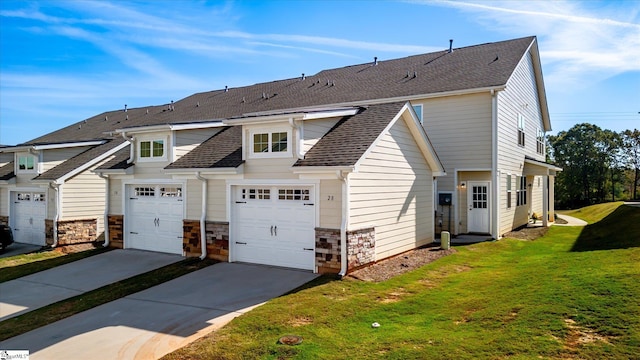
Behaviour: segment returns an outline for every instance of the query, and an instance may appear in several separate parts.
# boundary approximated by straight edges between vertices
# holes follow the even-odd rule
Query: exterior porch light
[[[460,188],[462,189],[466,189],[466,182],[461,182],[460,184]]]

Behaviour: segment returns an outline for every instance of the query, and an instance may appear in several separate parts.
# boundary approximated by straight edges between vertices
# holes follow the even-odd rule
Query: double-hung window
[[[537,153],[540,154],[544,154],[544,133],[541,129],[537,129],[537,134],[536,138],[537,142]]]
[[[250,157],[258,158],[261,157],[283,157],[291,155],[291,132],[288,130],[278,130],[273,131],[257,130],[250,133]]]
[[[518,177],[517,178],[517,206],[527,205],[527,190],[526,177],[522,176]]]
[[[517,125],[518,141],[518,145],[524,147],[525,145],[525,120],[523,115],[522,114],[518,114]]]
[[[511,209],[512,205],[512,177],[509,173],[506,176],[506,207]]]

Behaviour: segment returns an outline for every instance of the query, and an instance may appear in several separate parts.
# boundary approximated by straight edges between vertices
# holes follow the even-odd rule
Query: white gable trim
[[[84,171],[94,165],[102,161],[113,154],[129,145],[129,142],[125,142],[113,148],[97,157],[85,163],[79,167],[60,177],[54,181],[57,184],[63,184],[70,178]],[[32,180],[35,182],[53,182],[50,180]]]
[[[56,149],[78,147],[88,146],[92,146],[104,144],[107,140],[98,140],[94,141],[77,142],[65,143],[52,144],[36,145],[26,145],[16,146],[12,147],[0,148],[0,153],[3,152],[7,153],[11,152],[34,151]]]

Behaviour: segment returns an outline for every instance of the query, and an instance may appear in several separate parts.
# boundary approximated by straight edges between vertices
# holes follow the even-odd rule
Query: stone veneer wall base
[[[124,219],[123,215],[108,215],[109,242],[109,247],[122,249],[124,245],[123,236],[123,219]]]
[[[210,221],[206,221],[205,225],[207,253],[207,258],[228,262],[229,260],[229,222]]]

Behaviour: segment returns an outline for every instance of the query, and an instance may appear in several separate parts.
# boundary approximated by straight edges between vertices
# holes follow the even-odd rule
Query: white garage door
[[[237,261],[313,270],[315,266],[315,207],[311,187],[263,186],[238,186],[234,188],[233,215],[233,221],[232,260]]]
[[[179,254],[183,253],[182,239],[183,235],[183,200],[182,187],[178,185],[130,185],[128,191],[127,210],[125,224],[126,229],[125,247],[160,252]]]
[[[12,224],[14,235],[14,241],[18,242],[44,246],[45,244],[45,226],[46,204],[46,197],[44,192],[11,192],[11,203],[12,207],[10,217]]]

